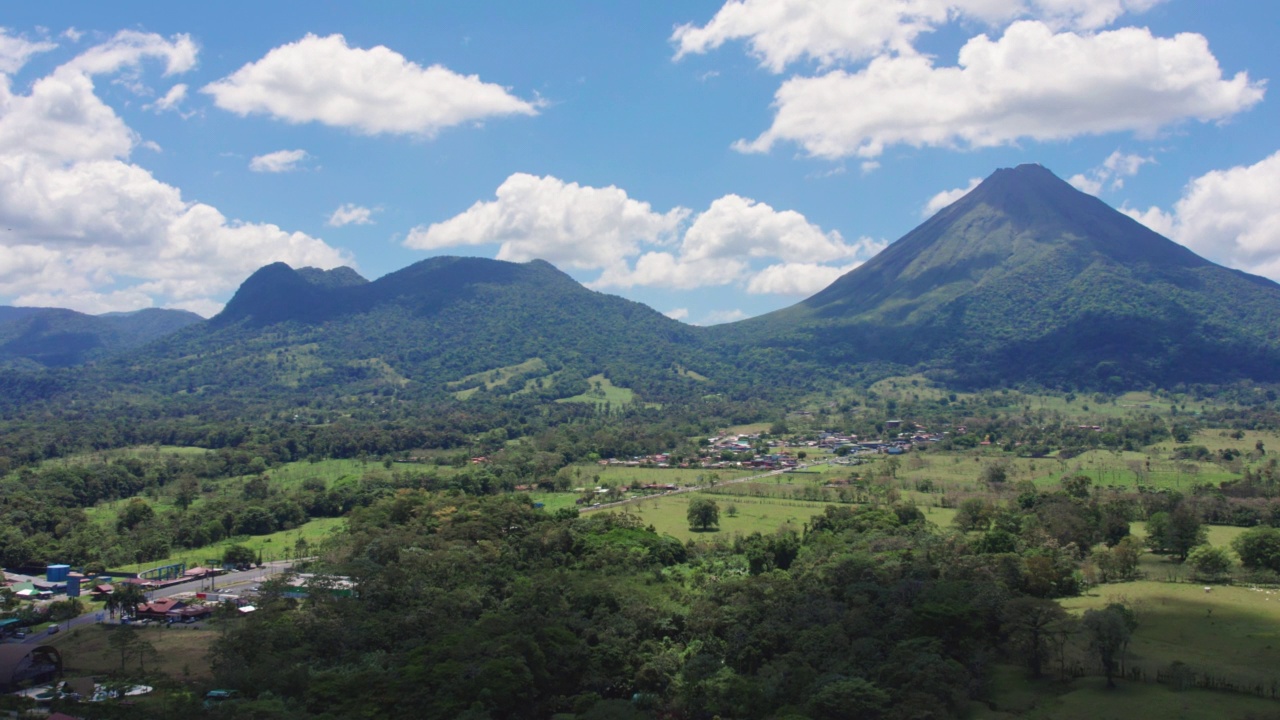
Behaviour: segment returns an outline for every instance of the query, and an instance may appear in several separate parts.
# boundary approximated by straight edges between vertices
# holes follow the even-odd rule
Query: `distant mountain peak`
[[[1280,324],[1280,285],[1219,267],[1067,183],[1042,166],[1030,164],[996,170],[971,191],[814,296],[793,307],[743,322],[743,335],[768,340],[797,325],[828,328],[822,335],[830,342],[837,327],[846,338],[844,346],[823,348],[823,355],[883,360],[909,365],[926,362],[947,364],[984,383],[1037,376],[1044,381],[1092,384],[1118,376],[1125,383],[1177,377],[1179,381],[1226,377],[1280,377],[1280,370],[1267,364],[1280,357],[1280,346],[1261,347],[1265,329]]]
[[[346,287],[362,285],[370,282],[352,268],[343,266],[327,270],[311,267],[304,267],[297,270],[297,274],[311,284],[326,287]]]

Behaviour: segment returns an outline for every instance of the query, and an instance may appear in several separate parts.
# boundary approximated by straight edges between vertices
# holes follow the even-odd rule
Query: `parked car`
[[[57,625],[53,625],[48,628],[48,634],[55,634],[60,631],[60,627]]]

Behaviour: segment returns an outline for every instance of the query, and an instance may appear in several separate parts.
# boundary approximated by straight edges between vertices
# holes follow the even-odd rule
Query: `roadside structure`
[[[33,685],[50,682],[60,677],[63,671],[63,662],[58,649],[50,645],[8,643],[0,646],[0,691],[9,692]]]

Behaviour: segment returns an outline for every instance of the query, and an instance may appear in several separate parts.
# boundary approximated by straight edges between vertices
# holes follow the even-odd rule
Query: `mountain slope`
[[[262,268],[246,280],[221,313],[206,324],[175,335],[118,365],[116,377],[131,383],[163,383],[169,391],[250,393],[269,392],[304,394],[319,389],[337,393],[381,390],[431,395],[445,393],[469,377],[537,360],[532,371],[496,390],[503,394],[545,391],[548,397],[574,395],[586,389],[586,378],[601,372],[623,387],[643,384],[645,400],[657,400],[698,383],[679,371],[685,367],[703,368],[695,330],[638,303],[588,290],[546,262],[513,263],[475,258],[440,257],[426,260],[368,283],[350,271],[295,270],[279,263]]]
[[[1053,385],[1114,388],[1152,383],[1215,382],[1244,378],[1280,380],[1280,287],[1271,281],[1217,266],[1070,186],[1040,166],[1028,165],[998,171],[964,197],[816,295],[790,308],[712,331],[725,348],[761,345],[787,349],[789,356],[827,366],[872,361],[929,366],[962,383],[986,385],[1029,380]]]
[[[66,367],[142,345],[204,319],[187,311],[161,309],[148,309],[127,313],[111,313],[97,316],[56,308],[0,307],[0,367],[33,369]]]

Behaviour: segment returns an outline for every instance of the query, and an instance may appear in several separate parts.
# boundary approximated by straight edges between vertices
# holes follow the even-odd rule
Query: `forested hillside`
[[[1117,390],[1192,382],[1224,383],[1243,378],[1273,382],[1280,378],[1280,348],[1274,330],[1280,323],[1280,286],[1269,280],[1214,265],[1061,180],[1041,166],[1028,165],[997,171],[971,192],[821,292],[794,306],[760,317],[709,329],[724,348],[748,353],[764,345],[815,367],[848,367],[873,361],[927,368],[947,382],[980,387],[1027,383],[1067,388]]]

